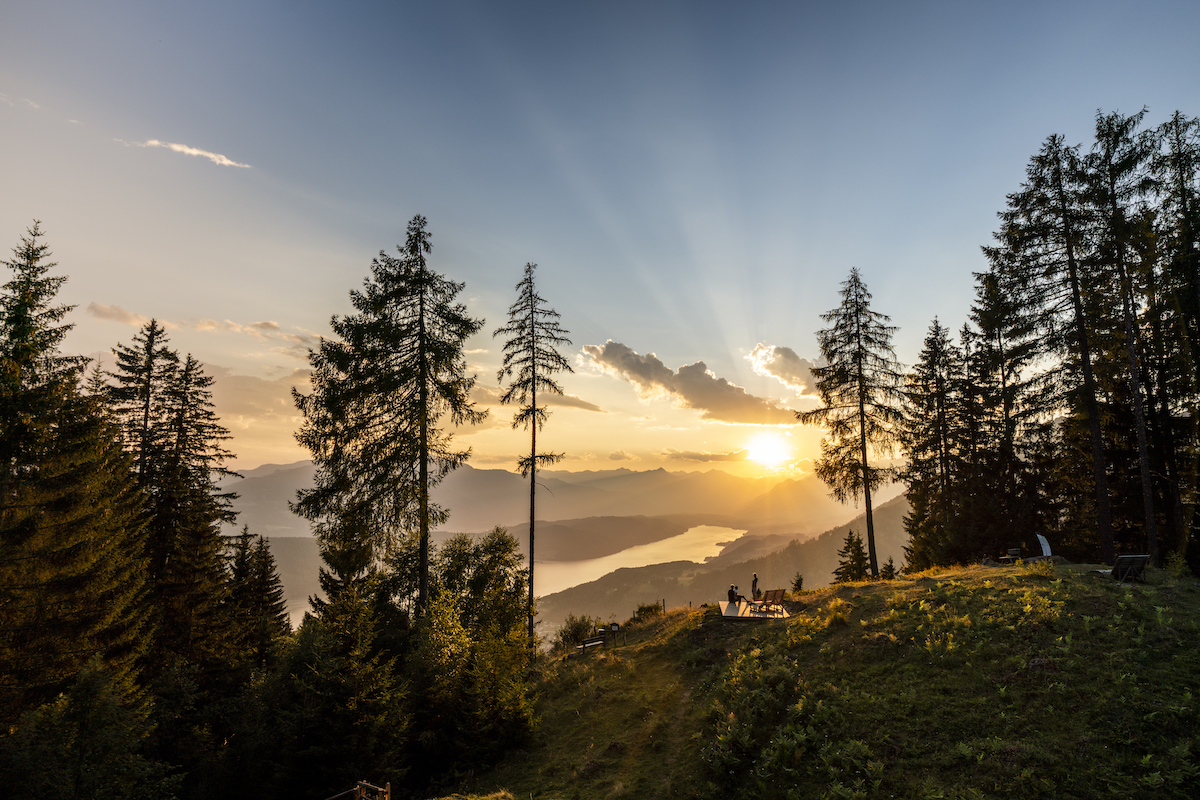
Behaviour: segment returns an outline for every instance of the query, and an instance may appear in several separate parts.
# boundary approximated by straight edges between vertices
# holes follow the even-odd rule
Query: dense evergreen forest
[[[471,455],[455,448],[448,425],[480,420],[462,350],[483,327],[457,299],[461,285],[430,269],[431,235],[418,215],[395,256],[380,252],[361,290],[350,292],[354,313],[332,319],[333,336],[311,353],[312,392],[294,394],[305,421],[296,437],[313,455],[317,479],[292,508],[311,522],[322,552],[321,598],[292,631],[270,550],[252,531],[224,538],[232,496],[217,487],[232,455],[211,399],[212,379],[194,357],[172,350],[165,327],[152,320],[115,350],[109,373],[61,351],[71,309],[55,300],[63,282],[36,222],[14,249],[0,299],[0,779],[7,797],[328,797],[361,781],[431,791],[527,742],[535,730],[529,683],[534,608],[529,569],[507,531],[430,546],[429,531],[447,518],[428,490]],[[885,480],[904,480],[911,504],[907,571],[978,560],[1043,534],[1069,559],[1110,562],[1118,551],[1200,563],[1192,536],[1200,438],[1200,121],[1177,113],[1156,129],[1144,128],[1144,113],[1099,115],[1089,150],[1052,135],[1030,161],[1025,182],[1007,198],[966,325],[955,335],[934,319],[915,367],[904,372],[891,350],[889,326],[854,270],[818,338],[826,364],[815,372],[824,407],[799,416],[828,430],[817,472],[838,496],[867,498],[867,537],[854,546],[852,577],[895,573],[876,562],[870,495]],[[536,290],[530,263],[504,327],[506,396],[532,438],[525,473],[560,457],[537,449],[536,434],[548,419],[538,393],[555,392],[567,333]],[[903,468],[872,466],[869,456],[899,451]]]

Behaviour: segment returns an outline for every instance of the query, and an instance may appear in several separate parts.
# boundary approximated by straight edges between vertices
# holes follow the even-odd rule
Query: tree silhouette
[[[326,526],[341,527],[350,519],[353,530],[338,530],[363,543],[369,563],[396,545],[400,532],[416,530],[419,538],[418,614],[425,614],[429,590],[429,528],[446,521],[448,514],[430,501],[430,489],[467,460],[470,450],[451,450],[451,435],[438,427],[445,414],[455,425],[480,422],[486,412],[478,412],[468,397],[476,377],[467,375],[463,350],[466,340],[484,325],[455,300],[463,286],[429,269],[426,258],[432,247],[424,216],[413,217],[398,258],[381,251],[362,290],[349,294],[357,314],[333,318],[331,326],[339,340],[323,340],[309,356],[313,370],[311,395],[292,392],[305,421],[296,439],[312,453],[317,472],[313,489],[301,491],[293,508],[298,514]]]
[[[1051,135],[1027,166],[1027,179],[1021,190],[1008,196],[1008,208],[999,214],[1003,225],[995,237],[1012,252],[1012,258],[1003,263],[1004,290],[1027,299],[1039,311],[1039,328],[1046,332],[1046,352],[1074,351],[1083,382],[1076,393],[1067,392],[1068,382],[1059,377],[1060,397],[1072,393],[1089,424],[1096,509],[1102,559],[1111,564],[1115,554],[1113,528],[1099,403],[1083,289],[1088,216],[1084,170],[1077,147],[1066,146],[1061,135]]]
[[[536,291],[534,275],[536,264],[526,263],[522,280],[516,286],[518,298],[509,308],[509,321],[494,332],[493,336],[506,335],[503,363],[497,377],[502,384],[506,377],[514,377],[500,401],[505,404],[517,403],[520,408],[513,418],[512,428],[523,427],[531,432],[530,453],[517,462],[522,476],[530,478],[528,632],[531,649],[534,645],[534,565],[536,473],[538,467],[558,462],[563,456],[558,453],[538,453],[536,444],[537,434],[550,414],[544,406],[538,406],[538,392],[563,395],[562,388],[551,376],[559,372],[574,372],[569,363],[559,352],[557,348],[571,344],[566,332],[558,323],[559,316]]]
[[[872,491],[895,477],[894,468],[870,466],[869,451],[890,453],[900,441],[900,426],[903,421],[903,376],[891,344],[895,328],[886,324],[891,318],[870,309],[870,294],[855,267],[841,287],[842,304],[821,317],[833,325],[816,333],[825,364],[812,370],[823,407],[796,415],[803,424],[824,424],[828,430],[822,441],[822,455],[815,465],[815,473],[830,487],[832,496],[840,502],[864,496],[871,576],[879,576],[872,511]]]

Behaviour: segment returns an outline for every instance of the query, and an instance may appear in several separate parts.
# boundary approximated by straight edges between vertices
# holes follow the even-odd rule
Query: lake
[[[574,586],[592,581],[618,569],[638,567],[667,562],[685,560],[699,563],[708,558],[719,555],[724,546],[741,537],[746,531],[726,527],[705,525],[691,528],[679,535],[648,544],[640,545],[600,558],[578,561],[537,561],[535,565],[535,591],[538,596],[546,596]]]

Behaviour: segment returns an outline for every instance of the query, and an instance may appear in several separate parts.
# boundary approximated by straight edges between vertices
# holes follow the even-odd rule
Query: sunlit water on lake
[[[696,526],[682,534],[652,543],[635,546],[611,555],[583,561],[537,561],[535,567],[535,588],[537,596],[546,596],[580,584],[595,580],[617,569],[638,567],[667,562],[685,560],[699,563],[720,553],[723,546],[741,537],[747,531],[717,526]]]

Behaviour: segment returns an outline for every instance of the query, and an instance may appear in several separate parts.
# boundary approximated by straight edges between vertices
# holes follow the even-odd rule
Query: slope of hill
[[[790,542],[768,554],[752,551],[754,537],[748,536],[728,549],[727,554],[703,564],[683,561],[640,568],[621,569],[599,579],[539,599],[539,619],[548,632],[569,614],[620,619],[630,614],[639,604],[665,600],[668,605],[698,605],[723,598],[730,584],[736,584],[744,591],[749,588],[752,574],[758,573],[760,588],[790,588],[797,572],[803,575],[806,588],[817,588],[830,583],[838,563],[837,551],[841,548],[848,530],[865,531],[865,514],[805,541],[789,536]],[[904,563],[903,548],[909,539],[903,528],[903,517],[910,510],[906,498],[900,496],[880,505],[874,512],[877,552],[881,563],[892,557],[898,566]],[[783,537],[775,534],[769,541],[777,545]]]
[[[689,797],[718,800],[736,796],[772,800],[796,797],[1006,798],[1011,797],[1194,797],[1200,774],[1200,591],[1194,578],[1181,580],[1155,570],[1148,585],[1124,586],[1076,565],[1033,569],[976,567],[925,573],[888,582],[843,584],[804,594],[788,604],[791,619],[759,622],[724,620],[715,608],[680,609],[625,624],[626,637],[600,653],[544,660],[535,694],[540,728],[531,746],[465,778],[454,798]]]

